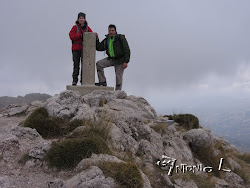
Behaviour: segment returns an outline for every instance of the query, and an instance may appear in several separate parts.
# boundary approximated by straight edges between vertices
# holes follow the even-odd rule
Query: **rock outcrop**
[[[100,166],[104,163],[120,163],[127,164],[131,162],[137,166],[139,170],[144,183],[143,188],[158,187],[199,187],[201,183],[196,179],[201,179],[205,178],[207,182],[215,187],[233,187],[238,186],[245,187],[249,186],[248,182],[240,176],[239,171],[243,171],[242,162],[232,154],[232,156],[227,156],[226,150],[232,153],[238,152],[236,148],[223,138],[213,135],[210,130],[201,128],[183,131],[176,122],[171,123],[166,116],[159,116],[154,109],[143,97],[129,96],[123,91],[95,91],[90,94],[82,96],[78,93],[73,91],[64,91],[59,94],[49,98],[44,102],[37,101],[27,105],[15,105],[9,106],[2,111],[0,115],[0,187],[61,187],[65,188],[72,187],[96,187],[100,188],[119,187],[119,182],[114,178],[105,173]],[[76,119],[84,121],[90,120],[95,121],[102,119],[109,122],[110,128],[110,139],[108,144],[112,151],[112,154],[93,154],[88,158],[82,159],[75,168],[68,170],[58,170],[54,168],[50,168],[46,162],[46,154],[51,147],[52,142],[61,138],[45,139],[34,129],[22,127],[22,123],[33,111],[39,107],[43,107],[47,109],[49,116],[54,116],[74,120]],[[193,172],[186,169],[185,174],[179,170],[176,174],[176,165],[180,166],[183,164],[190,166],[206,165],[196,152],[201,152],[205,148],[211,148],[215,156],[223,154],[227,158],[227,162],[223,168],[231,169],[234,172],[209,173],[201,170]],[[169,169],[164,168],[164,161],[162,161],[162,156],[167,156],[176,160],[172,176],[168,175]],[[84,131],[84,126],[76,128],[73,132],[77,132]],[[165,167],[170,165],[172,161],[165,161]],[[191,179],[193,176],[197,176],[198,178]],[[249,168],[244,167],[244,171]]]

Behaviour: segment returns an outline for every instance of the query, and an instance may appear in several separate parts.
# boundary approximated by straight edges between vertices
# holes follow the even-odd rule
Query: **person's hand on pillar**
[[[123,64],[123,68],[126,69],[128,65],[128,63],[124,62]]]

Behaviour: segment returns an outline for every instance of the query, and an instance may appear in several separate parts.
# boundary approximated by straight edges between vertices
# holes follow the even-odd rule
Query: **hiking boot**
[[[72,87],[73,86],[77,85],[77,82],[73,81],[72,83]]]
[[[107,86],[106,80],[105,82],[103,82],[95,83],[96,86]]]

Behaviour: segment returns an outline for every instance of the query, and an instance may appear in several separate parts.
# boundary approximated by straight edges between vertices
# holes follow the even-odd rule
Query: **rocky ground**
[[[0,111],[0,187],[25,187],[29,188],[38,187],[102,187],[106,188],[111,187],[120,187],[119,182],[114,178],[107,176],[99,167],[106,162],[126,163],[131,162],[135,164],[139,170],[143,179],[143,188],[158,187],[203,187],[207,185],[206,187],[249,187],[249,181],[250,168],[248,163],[237,158],[239,151],[226,140],[220,137],[215,136],[209,130],[201,128],[197,129],[186,130],[177,123],[169,121],[167,116],[163,116],[157,115],[155,111],[145,99],[140,97],[129,96],[123,91],[106,92],[102,91],[96,91],[88,95],[80,96],[77,92],[69,91],[64,91],[50,98],[45,102],[35,101],[28,105],[10,105]],[[52,141],[56,141],[59,138],[45,139],[34,129],[21,126],[23,121],[36,109],[40,107],[45,107],[50,115],[63,118],[86,120],[94,120],[105,117],[110,119],[111,130],[110,131],[110,140],[108,144],[112,151],[112,154],[92,154],[91,157],[83,159],[74,169],[66,170],[59,170],[55,168],[49,168],[47,163],[44,159],[47,151],[50,149]],[[201,164],[205,165],[203,161],[210,158],[210,154],[215,157],[220,155],[225,157],[226,162],[222,169],[231,169],[232,172],[221,171],[217,173],[201,172],[173,172],[172,176],[168,175],[169,168],[164,166],[163,155],[177,160],[173,170],[176,170],[176,165],[186,164],[194,166]],[[218,171],[219,161],[210,160],[212,166],[214,171]],[[78,127],[75,131],[81,130]]]

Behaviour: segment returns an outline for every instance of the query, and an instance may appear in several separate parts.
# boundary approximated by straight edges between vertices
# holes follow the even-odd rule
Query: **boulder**
[[[45,157],[46,153],[50,148],[51,147],[50,144],[43,144],[40,146],[38,146],[34,148],[29,151],[29,157],[31,157],[35,159],[38,159],[43,160]]]
[[[216,178],[216,183],[215,187],[218,188],[226,188],[230,185],[223,179]]]
[[[240,185],[244,184],[244,180],[238,175],[233,172],[229,172],[225,173],[225,178],[224,179],[229,182],[236,184],[242,184]]]
[[[122,162],[126,163],[125,162],[121,160],[114,156],[106,154],[92,154],[90,158],[86,158],[80,161],[76,167],[75,166],[75,171],[78,171],[89,166],[97,166],[105,162],[118,162],[118,163]]]
[[[227,157],[227,160],[230,166],[230,169],[233,171],[237,170],[241,170],[241,166],[234,160],[230,157]]]
[[[21,139],[28,139],[33,140],[39,138],[41,138],[40,134],[35,130],[37,129],[33,129],[28,127],[22,127],[18,126],[16,127],[11,130],[12,134],[16,136]]]
[[[29,105],[24,105],[22,106],[14,107],[9,110],[8,115],[9,116],[13,116],[23,114],[25,114],[26,110],[28,109]]]
[[[43,107],[45,107],[47,109],[50,116],[65,117],[73,117],[77,111],[81,102],[81,96],[78,92],[67,90],[63,91],[58,95],[55,95],[55,96],[48,99],[47,100],[43,105]]]
[[[96,166],[90,166],[87,170],[83,171],[80,173],[74,176],[68,180],[64,183],[63,188],[113,188],[115,187],[115,183],[113,179],[109,177],[106,178],[101,170],[101,169]]]
[[[190,145],[191,145],[193,150],[196,151],[200,149],[200,148],[204,148],[213,147],[214,145],[214,138],[212,134],[208,130],[199,128],[200,129],[194,129],[190,130],[183,134],[183,139]]]
[[[174,182],[174,187],[177,188],[191,188],[189,187],[194,188],[198,188],[198,187],[193,180],[187,181],[185,181],[181,179],[175,179]]]

